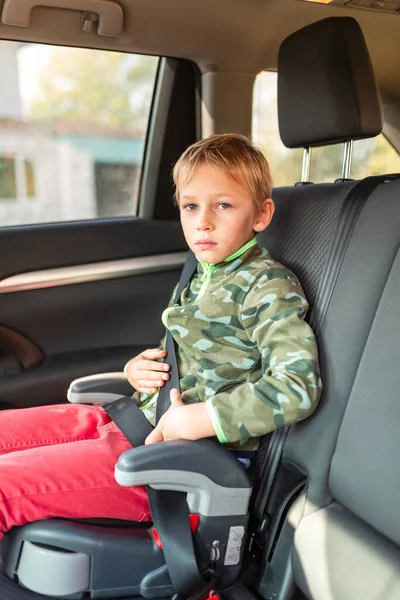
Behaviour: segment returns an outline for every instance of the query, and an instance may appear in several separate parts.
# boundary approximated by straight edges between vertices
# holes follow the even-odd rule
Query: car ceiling
[[[317,4],[296,0],[179,0],[118,0],[124,11],[124,33],[117,38],[101,36],[95,32],[83,33],[80,28],[82,13],[77,11],[37,7],[32,11],[30,28],[0,25],[0,38],[7,39],[104,48],[125,51],[187,58],[196,62],[203,72],[214,71],[227,71],[239,73],[257,73],[263,70],[276,68],[279,45],[284,38],[292,32],[311,22],[330,16],[353,16],[358,20],[364,32],[382,94],[387,103],[400,103],[400,80],[398,76],[400,59],[400,37],[398,33],[400,15],[366,10]]]

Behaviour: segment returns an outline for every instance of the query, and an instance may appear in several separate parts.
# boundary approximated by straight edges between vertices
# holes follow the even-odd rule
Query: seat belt
[[[309,321],[310,325],[314,328],[317,335],[324,322],[329,305],[339,273],[342,264],[351,238],[364,205],[370,196],[380,184],[400,178],[400,174],[393,174],[389,175],[384,175],[370,176],[360,181],[350,190],[342,207],[342,212],[338,230],[332,242],[326,267],[317,292],[316,297]]]
[[[197,563],[189,519],[189,512],[185,493],[167,490],[156,490],[147,485],[147,492],[153,520],[161,541],[164,556],[172,584],[177,597],[183,599],[200,591],[206,591],[211,588],[211,583],[207,582],[199,570]],[[146,438],[153,429],[143,413],[131,397],[124,397],[103,407],[103,408],[132,445],[136,447],[144,444]],[[166,342],[167,360],[170,367],[170,378],[160,389],[157,401],[156,418],[156,424],[170,406],[170,391],[174,388],[180,389],[180,385],[176,354],[175,343],[170,331],[166,329]],[[194,254],[189,251],[178,285],[173,302],[178,304],[182,292],[191,279],[197,268],[197,260]]]
[[[132,445],[134,448],[144,444],[144,441],[154,428],[130,396],[125,396],[113,402],[106,404],[103,408]],[[156,424],[160,420],[161,416],[167,411],[170,405],[170,391],[174,388],[180,389],[179,375],[176,356],[175,343],[173,337],[168,329],[166,329],[166,344],[167,360],[170,367],[170,377],[160,389],[157,402],[156,415]],[[192,251],[189,251],[180,277],[175,295],[173,299],[174,304],[178,303],[182,292],[191,279],[197,268],[197,260]]]
[[[352,235],[363,207],[370,196],[379,185],[384,182],[399,179],[400,174],[370,176],[356,183],[348,193],[343,205],[341,217],[337,231],[332,241],[329,253],[329,258],[317,291],[316,298],[308,321],[317,336],[323,324],[341,267]],[[267,444],[261,444],[260,450],[264,455],[265,460],[261,461],[263,477],[260,482],[256,499],[254,503],[255,522],[261,523],[280,462],[284,445],[290,428],[289,426],[273,432],[266,440]]]
[[[168,329],[166,329],[166,341],[167,361],[170,366],[170,377],[164,384],[160,390],[157,402],[156,413],[156,423],[158,423],[162,415],[167,411],[170,406],[170,392],[173,388],[177,388],[180,392],[180,381],[176,355],[176,349],[173,337]],[[198,262],[193,252],[189,251],[179,280],[177,290],[174,297],[173,303],[177,304],[180,300],[182,292],[192,278],[197,269]]]

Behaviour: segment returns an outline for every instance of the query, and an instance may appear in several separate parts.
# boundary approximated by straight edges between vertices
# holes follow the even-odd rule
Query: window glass
[[[292,185],[301,179],[302,149],[291,150],[286,148],[281,141],[279,133],[277,107],[277,75],[273,72],[263,72],[256,77],[253,95],[253,113],[252,134],[253,140],[264,150],[270,165],[275,187]]]
[[[257,76],[254,88],[253,103],[253,140],[263,148],[270,163],[275,186],[292,185],[301,179],[302,155],[304,150],[300,149],[291,150],[285,147],[281,141],[279,134],[277,106],[277,74],[273,72],[263,72]],[[382,134],[373,139],[354,141],[351,177],[357,180],[369,175],[400,172],[400,156]],[[343,160],[343,144],[314,148],[312,152],[310,180],[316,183],[325,182],[331,182],[341,177]]]
[[[0,41],[0,226],[68,220],[130,216],[136,214],[137,190],[144,148],[144,143],[156,74],[158,58],[104,51]]]
[[[387,139],[382,134],[372,139],[355,141],[354,146],[351,176],[356,179],[360,179],[370,175],[376,175],[388,173],[400,173],[400,156],[396,150]]]

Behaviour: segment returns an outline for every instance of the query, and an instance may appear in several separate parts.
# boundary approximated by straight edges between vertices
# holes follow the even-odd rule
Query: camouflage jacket
[[[219,441],[232,448],[244,450],[256,448],[257,438],[280,427],[305,419],[316,409],[321,389],[316,341],[312,330],[304,320],[308,307],[302,288],[292,272],[272,259],[265,249],[260,248],[255,239],[219,264],[199,263],[197,271],[182,293],[180,304],[171,304],[162,315],[163,323],[171,332],[177,344],[177,358],[183,402],[189,403],[201,401],[205,402]],[[143,394],[135,399],[154,425],[157,394],[150,396]]]

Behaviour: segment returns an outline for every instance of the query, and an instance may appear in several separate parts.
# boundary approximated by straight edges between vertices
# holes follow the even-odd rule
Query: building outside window
[[[97,50],[0,41],[0,179],[0,226],[99,218],[109,218],[135,215],[137,211],[137,195],[146,133],[159,57],[142,56]]]

